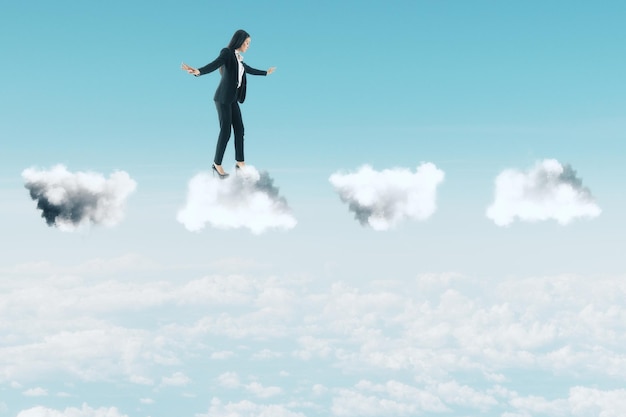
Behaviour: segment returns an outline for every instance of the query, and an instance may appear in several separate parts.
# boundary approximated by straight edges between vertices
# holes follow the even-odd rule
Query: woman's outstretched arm
[[[202,67],[197,69],[190,66],[184,63],[181,66],[182,69],[193,75],[197,76],[206,74],[214,71],[224,65],[226,61],[226,58],[230,51],[228,48],[224,48],[216,59],[210,63]]]
[[[267,70],[268,71],[260,70],[251,67],[245,63],[242,63],[244,67],[246,73],[248,73],[252,75],[268,75],[274,72],[276,68],[277,67],[272,67]]]

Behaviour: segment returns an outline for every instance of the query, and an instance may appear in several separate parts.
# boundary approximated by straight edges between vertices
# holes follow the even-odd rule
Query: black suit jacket
[[[238,65],[234,50],[227,48],[223,48],[217,58],[210,63],[198,69],[202,75],[212,72],[219,68],[222,75],[221,80],[215,92],[214,100],[221,103],[231,103],[236,100],[242,103],[245,101],[246,91],[246,72],[255,75],[267,75],[267,71],[255,69],[242,62],[245,71],[242,77],[241,86],[237,89],[238,79]]]

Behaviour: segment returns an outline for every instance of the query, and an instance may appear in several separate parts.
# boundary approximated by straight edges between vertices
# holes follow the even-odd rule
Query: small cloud
[[[126,198],[136,189],[136,182],[124,171],[115,171],[107,180],[102,174],[91,172],[69,172],[64,165],[57,165],[47,171],[30,168],[23,171],[22,176],[33,200],[37,201],[37,208],[43,211],[41,215],[49,226],[55,226],[64,231],[74,231],[80,226],[92,224],[96,225],[113,226],[119,223],[124,215],[124,209]]]
[[[379,172],[366,165],[362,167],[355,173],[335,173],[330,176],[329,180],[334,187],[342,201],[349,205],[349,210],[354,212],[356,219],[363,225],[368,225],[375,230],[387,230],[395,226],[405,219],[426,220],[436,211],[436,194],[437,188],[444,178],[444,172],[440,170],[432,163],[424,163],[417,167],[415,174],[405,168],[386,169]]]
[[[45,389],[38,387],[36,388],[29,389],[23,392],[23,395],[29,397],[38,397],[47,396],[49,392]]]
[[[221,351],[217,352],[213,352],[210,357],[211,359],[218,360],[224,360],[232,357],[235,356],[235,353],[231,351]]]
[[[273,351],[268,349],[264,349],[260,351],[253,354],[252,358],[254,359],[263,360],[274,359],[278,358],[282,356],[282,352]]]
[[[161,382],[161,386],[184,386],[190,383],[191,379],[181,372],[176,372],[170,377],[163,377]]]
[[[284,391],[280,387],[274,386],[265,387],[261,384],[257,382],[253,382],[245,386],[248,391],[254,395],[259,398],[267,398],[275,396],[280,394]]]
[[[220,386],[227,388],[238,388],[241,384],[237,373],[231,372],[227,372],[218,376],[217,381]]]
[[[129,378],[132,383],[140,385],[147,385],[149,386],[154,384],[153,380],[149,378],[137,375],[133,375]]]
[[[154,404],[154,400],[150,398],[141,398],[140,401],[141,404],[144,404],[149,405]]]
[[[211,400],[209,411],[205,414],[196,414],[196,417],[227,416],[265,416],[288,417],[306,417],[303,413],[289,410],[289,405],[275,404],[257,404],[249,400],[243,400],[237,403],[231,401],[224,403],[217,398]]]
[[[257,382],[252,382],[248,384],[242,384],[237,373],[233,372],[227,372],[220,375],[216,378],[218,384],[222,387],[232,389],[243,387],[249,392],[259,398],[268,398],[282,393],[282,388],[274,386],[266,387]]]
[[[273,185],[273,180],[267,172],[259,173],[253,166],[247,166],[243,172],[234,174],[223,180],[213,177],[208,173],[199,173],[189,181],[186,205],[178,212],[177,219],[182,224],[190,231],[198,231],[204,228],[207,223],[213,227],[222,229],[247,228],[254,234],[260,234],[271,228],[292,229],[298,223],[293,216],[285,198],[280,196],[278,188]]]
[[[332,346],[329,340],[318,338],[308,335],[299,337],[298,342],[303,348],[293,352],[294,356],[306,361],[311,359],[317,356],[323,358],[328,357],[332,352]]]
[[[601,210],[594,201],[589,189],[582,185],[582,181],[570,165],[563,165],[555,159],[547,159],[537,163],[532,168],[525,172],[514,169],[508,169],[503,171],[496,177],[494,202],[487,209],[486,216],[499,226],[506,226],[510,224],[517,218],[521,221],[531,222],[553,219],[564,226],[573,220],[581,217],[594,218],[600,214]]]
[[[323,385],[319,384],[315,384],[312,388],[312,391],[314,395],[319,396],[324,394],[328,392],[328,388]]]

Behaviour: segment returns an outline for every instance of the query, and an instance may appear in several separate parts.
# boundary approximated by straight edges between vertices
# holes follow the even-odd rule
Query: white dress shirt
[[[243,56],[238,52],[240,51],[235,50],[235,54],[238,64],[238,83],[237,88],[241,87],[242,78],[245,70],[242,64],[243,58]]]

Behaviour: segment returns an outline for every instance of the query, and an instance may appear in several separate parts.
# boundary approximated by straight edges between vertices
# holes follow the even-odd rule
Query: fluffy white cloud
[[[626,389],[620,389],[604,391],[595,388],[581,387],[575,387],[570,390],[568,401],[569,407],[573,415],[578,416],[596,415],[602,417],[618,417],[623,416],[626,409]]]
[[[312,388],[311,389],[314,394],[318,396],[326,394],[329,391],[327,387],[321,384],[314,384]]]
[[[623,416],[626,409],[626,389],[606,390],[600,390],[596,388],[590,388],[577,386],[570,388],[568,398],[558,398],[553,400],[549,400],[541,396],[519,396],[515,395],[510,401],[511,406],[515,409],[514,415],[530,416],[537,415],[560,416],[574,416],[589,417],[593,416],[608,417],[619,417]]]
[[[461,385],[456,381],[449,381],[436,384],[436,386],[433,390],[446,404],[457,405],[469,408],[485,411],[497,405],[498,403],[497,399],[493,396],[482,392],[467,385]]]
[[[175,372],[169,377],[162,377],[161,382],[161,386],[184,386],[188,385],[191,381],[191,379],[181,372]]]
[[[227,372],[218,376],[217,381],[220,386],[227,388],[237,388],[241,385],[238,374],[233,372]]]
[[[308,335],[298,337],[298,344],[302,347],[294,352],[294,355],[303,360],[308,360],[314,357],[324,358],[333,352],[332,341],[319,338]]]
[[[144,385],[149,386],[154,385],[154,381],[150,378],[145,377],[140,375],[130,375],[128,379],[131,382],[138,385]]]
[[[108,407],[92,408],[85,404],[83,404],[81,408],[71,407],[60,410],[53,409],[40,406],[21,411],[17,415],[17,417],[127,417],[127,415],[120,413],[116,407]]]
[[[257,382],[252,382],[245,385],[246,390],[258,398],[267,398],[275,396],[283,393],[282,387],[274,386],[264,386]]]
[[[375,230],[387,230],[395,226],[405,219],[424,220],[430,217],[436,210],[436,194],[437,188],[444,178],[444,172],[431,163],[422,163],[413,174],[409,169],[396,168],[376,171],[367,164],[354,173],[344,173],[338,172],[331,175],[329,180],[333,186],[343,202],[347,203],[350,211],[354,212],[356,218],[361,224],[370,226]]]
[[[265,386],[256,381],[245,384],[241,382],[237,373],[233,372],[227,372],[217,376],[217,382],[219,386],[230,389],[234,389],[243,387],[250,393],[258,398],[269,398],[283,393],[283,389],[277,386]]]
[[[217,398],[213,398],[209,410],[207,414],[197,414],[196,417],[307,417],[303,413],[291,411],[287,406],[278,404],[259,404],[246,400],[238,402],[231,402],[224,404]]]
[[[232,175],[226,179],[222,180],[213,177],[208,173],[199,173],[189,181],[186,205],[178,212],[177,220],[185,226],[189,231],[198,231],[204,228],[206,224],[219,229],[246,228],[256,235],[273,228],[284,229],[292,229],[297,223],[284,197],[279,196],[279,190],[273,184],[273,179],[265,172],[259,173],[253,166],[248,166],[243,172]]]
[[[601,210],[595,202],[589,190],[582,185],[582,180],[578,178],[571,166],[562,164],[555,159],[547,159],[540,162],[525,172],[514,169],[506,169],[498,175],[495,181],[495,193],[494,202],[488,207],[486,215],[499,226],[506,226],[512,223],[516,218],[522,221],[540,221],[552,219],[564,225],[577,218],[594,218],[601,214]]]
[[[333,397],[332,410],[334,416],[410,416],[427,413],[441,413],[450,411],[438,397],[426,391],[395,381],[389,381],[385,384],[377,384],[367,381],[361,381],[356,385],[356,389],[340,389],[337,396]]]
[[[280,352],[274,351],[267,349],[262,349],[262,350],[252,355],[253,359],[263,360],[280,358],[280,357],[284,355]]]
[[[217,352],[213,352],[210,357],[211,359],[218,360],[224,360],[232,357],[235,356],[235,353],[231,351],[221,351]]]
[[[123,218],[126,199],[136,189],[136,183],[125,171],[115,171],[107,180],[102,174],[91,172],[69,172],[65,166],[58,165],[47,171],[30,168],[23,171],[22,176],[32,199],[37,201],[37,208],[42,210],[42,216],[50,226],[55,226],[64,231],[73,231],[81,226],[93,224],[97,225],[112,226],[118,224]]]
[[[64,330],[56,331],[48,329],[32,328],[41,334],[40,339],[26,340],[29,336],[24,334],[24,339],[19,341],[16,336],[12,345],[0,347],[0,365],[3,369],[0,380],[18,378],[32,380],[45,374],[52,374],[60,370],[84,381],[106,380],[111,377],[130,374],[146,362],[142,355],[146,355],[155,363],[160,362],[157,353],[160,349],[150,349],[151,339],[149,332],[123,328],[90,320],[79,320],[81,326],[94,328],[86,330]],[[57,327],[63,324],[53,320],[45,322]],[[24,320],[19,321],[24,325]]]
[[[48,396],[48,392],[46,389],[39,387],[35,388],[29,389],[23,392],[23,396],[34,397]]]

